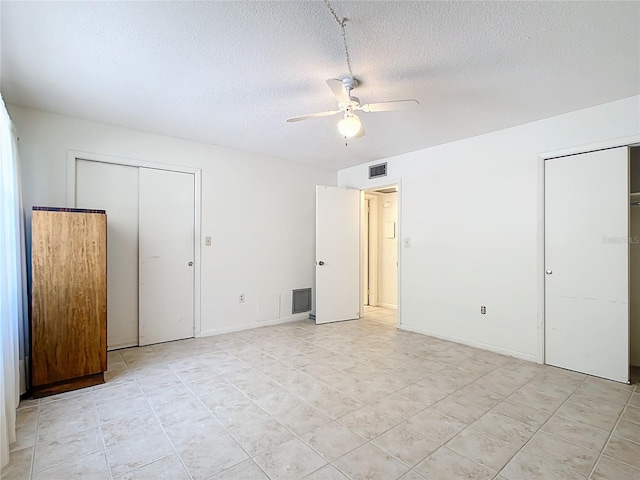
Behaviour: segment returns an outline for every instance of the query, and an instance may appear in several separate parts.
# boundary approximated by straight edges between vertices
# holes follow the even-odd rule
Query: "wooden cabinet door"
[[[34,210],[32,218],[32,286],[32,370],[34,386],[48,384],[99,373],[106,370],[106,320],[107,306],[106,283],[106,214],[63,211],[46,211]]]

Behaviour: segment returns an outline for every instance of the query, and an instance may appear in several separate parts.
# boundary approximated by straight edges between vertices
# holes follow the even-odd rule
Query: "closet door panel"
[[[138,345],[138,167],[128,166],[82,160],[76,160],[76,207],[106,210],[109,216],[108,231],[108,348],[112,349]]]
[[[547,364],[622,382],[628,381],[629,351],[629,243],[628,149],[625,147],[548,160],[545,164],[545,355]]]
[[[193,174],[144,168],[140,168],[139,174],[139,345],[145,345],[192,337],[194,333],[194,241],[195,221],[194,217],[195,187]]]

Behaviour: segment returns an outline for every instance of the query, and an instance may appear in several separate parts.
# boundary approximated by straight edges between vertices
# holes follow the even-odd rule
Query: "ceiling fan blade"
[[[312,114],[305,115],[289,118],[285,121],[288,122],[296,122],[309,119],[329,116],[342,112],[339,110],[335,110],[337,111],[329,111]]]
[[[327,79],[326,82],[339,102],[349,102],[350,100],[349,96],[342,80],[336,79]]]
[[[412,109],[419,106],[419,101],[412,99],[408,100],[402,100],[383,102],[366,104],[356,108],[356,110],[360,110],[366,112],[379,112],[392,111],[407,110]]]

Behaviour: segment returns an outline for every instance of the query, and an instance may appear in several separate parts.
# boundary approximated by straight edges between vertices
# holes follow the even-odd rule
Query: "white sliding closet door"
[[[194,187],[194,174],[144,168],[139,168],[139,345],[145,345],[190,337],[194,337]]]
[[[547,364],[622,382],[628,382],[629,351],[629,243],[628,149],[624,147],[559,158],[545,161],[545,344]]]
[[[76,160],[76,183],[75,204],[76,208],[102,209],[107,211],[107,258],[108,282],[107,287],[108,297],[107,344],[109,349],[120,348],[138,345],[138,168],[129,166],[81,160]]]

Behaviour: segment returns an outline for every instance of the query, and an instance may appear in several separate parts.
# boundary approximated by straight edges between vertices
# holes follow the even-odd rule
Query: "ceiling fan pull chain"
[[[347,20],[347,18],[340,19],[337,15],[335,11],[329,1],[330,0],[324,0],[325,3],[336,21],[340,27],[345,51],[347,65],[349,73],[349,77],[353,77],[351,64],[350,61],[350,57],[347,44],[345,27]]]

